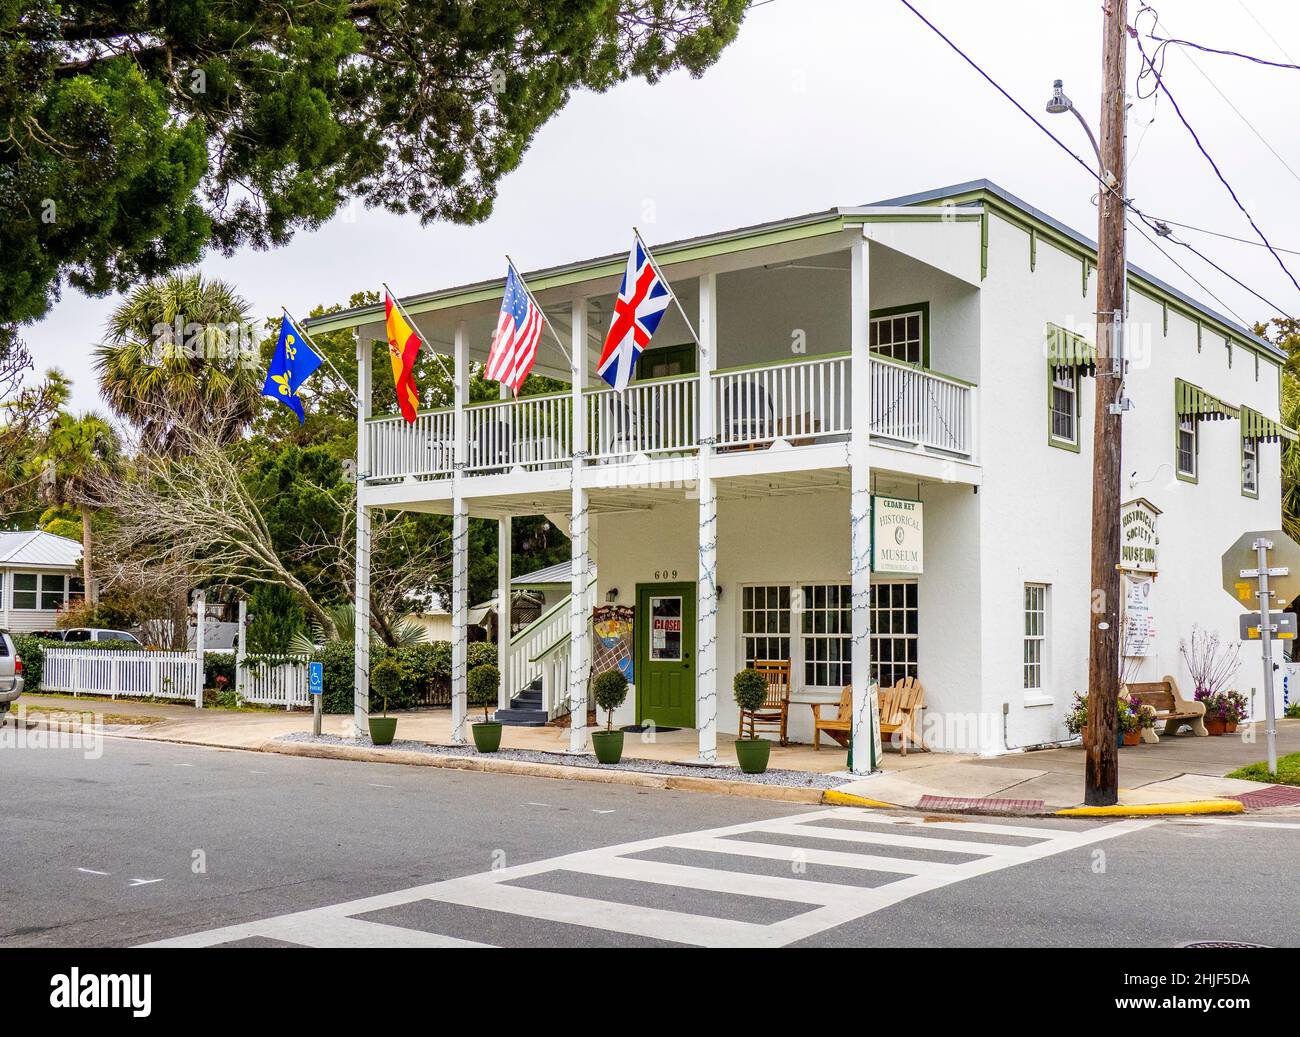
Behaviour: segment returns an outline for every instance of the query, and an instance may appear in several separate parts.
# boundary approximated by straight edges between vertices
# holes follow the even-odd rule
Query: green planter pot
[[[624,732],[620,730],[616,731],[599,731],[591,733],[591,741],[598,761],[603,764],[616,764],[620,761],[623,748]]]
[[[735,751],[740,769],[746,774],[759,774],[765,772],[769,764],[771,741],[760,738],[739,738],[734,744]]]
[[[503,725],[498,721],[472,723],[473,739],[477,750],[481,753],[492,753],[498,751],[501,742]]]
[[[376,745],[390,745],[394,739],[397,722],[397,717],[370,717],[368,721],[372,743]]]

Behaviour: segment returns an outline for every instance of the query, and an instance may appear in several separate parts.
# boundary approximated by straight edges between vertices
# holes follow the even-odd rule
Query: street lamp
[[[1097,141],[1087,122],[1075,107],[1073,103],[1063,91],[1063,81],[1058,79],[1053,82],[1053,93],[1046,107],[1046,111],[1051,114],[1061,114],[1068,112],[1073,114],[1085,131],[1097,157],[1099,165],[1108,182],[1113,186],[1113,178],[1110,173],[1104,170],[1104,164]]]

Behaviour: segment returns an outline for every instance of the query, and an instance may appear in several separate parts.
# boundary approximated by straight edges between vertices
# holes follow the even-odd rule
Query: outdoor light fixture
[[[1046,106],[1046,111],[1051,114],[1072,113],[1084,129],[1097,156],[1099,167],[1105,168],[1097,141],[1087,122],[1075,107],[1073,103],[1064,93],[1062,79],[1054,80],[1052,96]],[[1113,181],[1112,177],[1107,174],[1107,181]]]
[[[605,598],[606,602],[611,604],[616,602],[618,597],[618,588],[612,588],[607,591]]]
[[[1063,81],[1058,79],[1053,82],[1053,94],[1046,107],[1046,111],[1051,114],[1061,114],[1073,109],[1073,104],[1063,91]]]

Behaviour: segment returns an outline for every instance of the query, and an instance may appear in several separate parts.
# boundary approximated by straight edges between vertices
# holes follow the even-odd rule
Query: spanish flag
[[[415,423],[419,404],[418,391],[412,371],[423,341],[407,321],[391,296],[385,292],[387,337],[394,380],[399,406],[403,417],[409,423]]]

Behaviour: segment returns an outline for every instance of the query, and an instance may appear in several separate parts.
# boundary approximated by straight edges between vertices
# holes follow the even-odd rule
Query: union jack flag
[[[629,256],[621,287],[614,305],[614,312],[609,332],[605,340],[598,367],[600,376],[618,392],[622,392],[631,380],[638,357],[648,344],[672,298],[671,290],[658,275],[647,251],[638,237]]]
[[[485,377],[505,385],[517,396],[520,388],[534,363],[544,323],[543,315],[511,265],[509,269],[499,317],[485,371]]]

